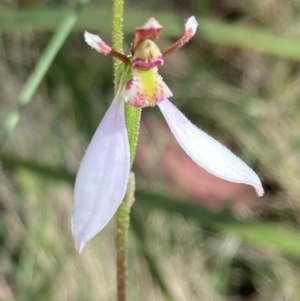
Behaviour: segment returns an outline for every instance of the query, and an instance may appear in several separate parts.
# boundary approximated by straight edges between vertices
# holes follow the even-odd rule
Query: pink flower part
[[[136,29],[137,30],[157,30],[162,29],[162,27],[159,23],[155,18],[151,17],[145,24],[145,25],[141,27]]]
[[[190,17],[187,21],[185,25],[185,33],[189,41],[194,35],[195,35],[198,24],[194,16]]]
[[[132,54],[134,54],[135,50],[140,43],[144,41],[149,39],[153,41],[154,41],[159,37],[162,27],[152,16],[146,23],[143,27],[137,28],[135,32],[135,36],[134,40],[132,44]]]
[[[85,31],[84,35],[86,43],[96,50],[100,53],[107,55],[111,52],[112,48],[109,46],[97,35],[92,34],[86,31]]]
[[[194,16],[191,16],[187,21],[185,25],[185,31],[183,35],[179,40],[181,45],[179,46],[181,47],[185,44],[190,41],[191,38],[195,35],[198,24]]]
[[[183,35],[175,42],[162,52],[162,56],[166,56],[172,53],[183,46],[184,45],[189,42],[191,38],[195,35],[198,24],[194,16],[191,16],[187,21],[185,25],[185,30]]]
[[[248,184],[254,187],[259,197],[264,194],[264,192],[260,179],[253,170],[224,146],[191,123],[170,101],[166,99],[158,104],[171,130],[179,144],[190,157],[200,166],[212,174],[218,177],[231,182]]]
[[[125,86],[125,90],[127,90],[127,91],[131,89],[133,85],[134,80],[132,79],[128,81]]]
[[[74,210],[72,220],[72,229],[77,252],[80,253],[87,242],[106,226],[115,213],[121,202],[125,194],[130,170],[130,160],[128,138],[127,132],[125,127],[124,106],[122,99],[120,97],[116,97],[103,118],[85,154],[79,169],[76,179],[74,191]]]
[[[168,87],[164,82],[161,76],[158,74],[157,69],[152,69],[150,74],[146,71],[136,70],[132,69],[133,78],[129,81],[128,81],[123,90],[122,95],[125,101],[131,105],[142,108],[150,106],[154,106],[158,104],[163,100],[167,98],[172,96],[172,93]],[[146,76],[146,78],[143,77]]]
[[[146,71],[151,69],[155,67],[159,67],[163,65],[164,61],[162,57],[162,56],[158,57],[153,60],[150,60],[146,62],[143,60],[139,58],[134,59],[132,63],[132,68],[135,69],[144,70]]]

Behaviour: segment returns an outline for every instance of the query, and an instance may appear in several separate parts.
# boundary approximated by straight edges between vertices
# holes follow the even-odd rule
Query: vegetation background
[[[172,101],[197,125],[227,146],[254,168],[261,178],[266,192],[263,198],[257,199],[252,188],[220,181],[194,165],[182,152],[174,141],[158,109],[144,109],[137,156],[134,168],[137,180],[136,202],[133,208],[129,248],[129,301],[141,300],[270,301],[300,300],[300,202],[299,198],[300,182],[300,2],[296,0],[181,0],[149,1],[125,0],[125,49],[129,51],[135,28],[142,25],[153,15],[164,27],[158,44],[162,49],[182,35],[185,19],[194,14],[199,22],[198,32],[192,41],[182,49],[167,58],[160,72],[174,94]],[[111,1],[91,0],[0,0],[0,284],[0,300],[34,301],[39,300],[116,300],[114,239],[115,226],[113,221],[87,245],[82,255],[78,256],[74,250],[70,226],[74,178],[84,152],[96,128],[113,97],[112,60],[93,51],[83,42],[84,29],[99,34],[106,42],[111,43]]]

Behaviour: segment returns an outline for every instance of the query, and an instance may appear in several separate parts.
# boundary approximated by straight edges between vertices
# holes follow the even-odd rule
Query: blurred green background
[[[132,223],[130,231],[128,300],[172,300],[239,301],[300,300],[300,202],[299,198],[300,176],[300,17],[300,2],[296,0],[182,0],[148,1],[128,0],[125,4],[125,48],[128,54],[135,30],[153,16],[164,26],[158,45],[163,49],[182,35],[185,19],[194,14],[199,22],[197,34],[189,44],[167,58],[160,72],[175,96],[171,100],[197,125],[230,148],[253,168],[261,178],[266,192],[263,198],[257,199],[252,188],[220,181],[194,165],[182,152],[172,137],[158,109],[144,109],[135,168],[137,182],[136,200],[132,213]],[[1,0],[0,5],[0,283],[0,300],[73,300],[116,300],[114,239],[115,227],[114,220],[86,246],[81,256],[76,255],[71,234],[72,192],[75,175],[84,152],[96,128],[113,97],[112,60],[95,52],[84,41],[82,32],[86,29],[101,36],[107,43],[111,43],[111,1],[29,0]]]

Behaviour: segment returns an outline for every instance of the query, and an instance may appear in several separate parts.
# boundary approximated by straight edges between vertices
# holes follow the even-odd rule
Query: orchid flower
[[[186,21],[184,35],[162,53],[154,41],[158,38],[162,27],[153,17],[142,27],[136,29],[135,36],[131,48],[131,55],[127,56],[116,51],[105,43],[99,36],[85,32],[84,36],[86,43],[100,53],[115,57],[125,64],[125,68],[121,77],[118,90],[112,103],[102,120],[84,156],[77,175],[74,196],[74,210],[72,222],[76,249],[79,253],[87,242],[106,226],[117,210],[125,194],[130,171],[130,158],[128,136],[125,124],[124,103],[141,108],[158,105],[177,141],[189,156],[201,167],[216,176],[231,182],[247,184],[253,186],[259,196],[263,195],[264,191],[260,179],[254,171],[225,147],[191,123],[169,100],[173,94],[158,73],[158,67],[162,66],[166,56],[184,45],[194,36],[198,24],[193,16]]]

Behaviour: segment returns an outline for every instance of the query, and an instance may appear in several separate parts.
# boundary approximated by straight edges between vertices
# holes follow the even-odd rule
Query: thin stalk
[[[123,201],[117,211],[117,234],[116,238],[117,260],[117,301],[127,301],[127,251],[128,235],[128,231],[130,220],[130,208]]]
[[[131,173],[129,180],[126,194],[123,201],[120,206],[117,212],[117,234],[116,238],[117,260],[117,301],[127,301],[127,257],[128,235],[128,231],[130,223],[130,211],[131,207],[134,202],[135,180],[134,173]]]
[[[124,53],[123,46],[123,26],[124,4],[124,0],[113,0],[113,14],[112,18],[113,18],[112,24],[113,36],[113,49],[120,53]],[[114,57],[113,61],[114,77],[114,82],[115,92],[117,92],[118,86],[118,80],[119,80],[117,72],[120,61]]]
[[[128,231],[130,223],[130,209],[134,201],[135,183],[134,173],[131,173],[128,183],[127,190],[125,197],[117,211],[116,215],[117,219],[116,251],[117,253],[117,301],[127,301],[127,257],[128,235]],[[124,104],[125,106],[125,117],[130,149],[130,160],[131,166],[135,155],[138,133],[139,131],[140,110]],[[123,53],[123,24],[124,2],[123,0],[113,0],[113,48],[118,52]],[[114,82],[115,92],[117,92],[120,79],[120,69],[118,68],[120,63],[117,59],[114,59]]]

